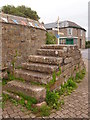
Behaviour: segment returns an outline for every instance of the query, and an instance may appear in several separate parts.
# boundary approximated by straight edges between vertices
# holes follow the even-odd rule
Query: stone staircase
[[[51,79],[52,81],[52,75],[54,71],[57,72],[59,71],[59,68],[61,68],[62,73],[61,75],[56,77],[56,83],[51,87],[51,91],[52,90],[59,88],[61,84],[65,82],[72,74],[75,74],[74,68],[76,65],[76,70],[78,70],[78,65],[79,63],[82,67],[83,70],[84,64],[81,58],[81,54],[77,46],[68,45],[70,46],[64,45],[45,45],[38,49],[37,51],[37,55],[30,55],[27,63],[22,63],[22,69],[16,69],[14,73],[15,77],[18,78],[23,78],[24,80],[24,82],[20,81],[21,80],[16,80],[8,82],[8,84],[3,87],[3,93],[11,95],[9,94],[12,92],[11,96],[15,96],[14,93],[21,92],[29,96],[34,97],[40,102],[44,101],[46,96],[46,88],[43,86],[50,82]],[[33,83],[35,84],[32,84]]]

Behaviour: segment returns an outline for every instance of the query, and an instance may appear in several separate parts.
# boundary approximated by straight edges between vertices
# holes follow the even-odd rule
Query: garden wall
[[[2,59],[3,67],[8,66],[9,66],[10,68],[11,64],[17,63],[17,66],[20,66],[21,63],[26,62],[29,55],[35,54],[37,49],[41,47],[40,46],[45,44],[46,40],[46,30],[41,26],[39,27],[39,25],[41,25],[38,21],[38,24],[37,21],[31,21],[33,20],[27,22],[25,18],[17,17],[9,15],[5,15],[5,17],[3,14],[3,18],[2,16],[0,20],[0,25],[2,25],[2,52],[3,50],[2,55]],[[19,21],[18,24],[11,21],[14,20],[12,19]],[[24,20],[22,21],[20,22],[20,20]],[[34,26],[34,25],[38,25],[38,26]],[[1,20],[2,18],[2,22]],[[22,25],[21,23],[22,22]],[[43,28],[40,28],[41,27]]]

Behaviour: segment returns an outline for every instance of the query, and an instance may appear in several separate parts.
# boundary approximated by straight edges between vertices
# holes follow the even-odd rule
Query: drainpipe
[[[59,15],[58,17],[57,23],[58,33],[58,37],[59,35]],[[58,46],[59,44],[59,36],[58,38]]]

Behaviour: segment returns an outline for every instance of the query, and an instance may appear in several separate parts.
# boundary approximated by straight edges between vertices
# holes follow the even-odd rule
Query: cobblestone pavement
[[[2,117],[2,96],[1,98],[2,90],[2,82],[0,80],[0,120]]]
[[[80,83],[79,83],[78,87],[71,95],[67,96],[64,97],[64,100],[65,104],[63,105],[61,110],[57,111],[53,111],[49,117],[50,118],[88,118],[88,74],[86,74],[86,76],[82,82]],[[20,105],[18,106],[13,105],[10,101],[7,101],[5,107],[3,111],[3,117],[6,118],[28,118],[32,117],[30,118],[35,118],[36,116],[29,111],[26,110],[26,108],[22,108]]]

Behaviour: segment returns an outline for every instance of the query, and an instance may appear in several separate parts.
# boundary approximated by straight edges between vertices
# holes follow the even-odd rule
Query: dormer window
[[[67,30],[67,34],[70,35],[72,35],[73,29],[72,28],[68,28]]]

